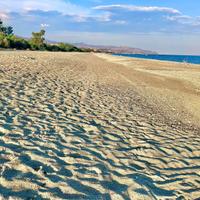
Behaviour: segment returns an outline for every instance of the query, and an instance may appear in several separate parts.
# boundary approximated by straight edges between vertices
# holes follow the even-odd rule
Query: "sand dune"
[[[178,64],[146,61],[131,59],[124,59],[106,55],[69,53],[21,52],[0,52],[0,192],[2,199],[11,197],[15,199],[136,199],[198,199],[200,195],[200,172],[199,123],[199,83],[200,69],[196,66],[185,66]]]

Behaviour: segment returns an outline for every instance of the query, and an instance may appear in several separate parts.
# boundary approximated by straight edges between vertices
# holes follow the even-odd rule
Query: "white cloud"
[[[70,16],[75,20],[73,21],[80,22],[86,22],[90,20],[93,20],[101,22],[107,22],[111,21],[111,13],[103,13],[100,15],[94,15],[96,14],[92,15],[74,15]]]
[[[75,14],[77,13],[82,14],[86,14],[90,11],[77,5],[73,4],[68,1],[60,0],[56,0],[52,1],[48,0],[6,0],[4,1],[0,1],[0,11],[13,12],[25,12],[33,10],[52,11],[57,11],[63,14]]]
[[[107,5],[103,6],[97,6],[92,9],[99,10],[106,10],[110,11],[116,9],[121,9],[130,11],[147,12],[164,12],[174,14],[180,14],[180,11],[176,9],[172,8],[164,7],[148,6],[142,6],[126,5]]]
[[[132,12],[145,12],[143,13],[152,12],[159,12],[163,13],[163,17],[169,21],[178,23],[179,24],[185,25],[185,27],[190,26],[200,26],[200,16],[198,17],[192,17],[187,15],[183,15],[179,10],[172,8],[167,7],[149,6],[140,6],[130,5],[118,4],[115,4],[111,5],[100,5],[92,8],[95,10],[108,11],[112,13],[113,12],[115,12],[115,15],[117,15],[117,11],[120,10]],[[119,19],[115,21],[115,24],[125,24],[127,23],[120,19]],[[147,21],[149,21],[152,19],[150,18],[146,18],[148,19],[143,18]],[[164,16],[164,14],[168,14],[168,16]]]
[[[184,25],[199,26],[200,26],[200,17],[193,17],[186,15],[177,15],[175,16],[167,16],[166,19],[170,21],[176,22]]]
[[[9,15],[6,13],[0,12],[0,19],[4,21],[4,20],[8,20],[9,19]]]
[[[97,17],[93,17],[98,21],[103,22],[107,22],[111,21],[111,18],[112,14],[110,13],[103,13],[105,14],[97,15],[95,16]]]
[[[92,9],[79,6],[80,5],[70,3],[69,1],[61,0],[10,0],[2,1],[0,0],[0,13],[1,11],[5,11],[8,13],[12,12],[16,12],[24,15],[25,16],[27,15],[29,11],[36,11],[38,10],[46,12],[51,11],[56,11],[61,14],[65,16],[70,16],[76,22],[85,22],[89,20],[94,20],[102,22],[106,22],[110,21],[111,14],[108,12],[94,13]]]
[[[113,23],[120,25],[124,25],[128,24],[128,22],[124,20],[117,20]]]
[[[43,23],[39,26],[41,26],[41,28],[46,28],[50,26],[51,25]]]

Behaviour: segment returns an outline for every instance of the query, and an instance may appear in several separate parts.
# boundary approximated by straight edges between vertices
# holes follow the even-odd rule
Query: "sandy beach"
[[[200,65],[146,60],[113,56],[105,54],[83,53],[57,53],[22,51],[0,51],[0,58],[0,199],[57,199],[97,199],[114,200],[129,199],[134,200],[163,199],[199,199],[200,193]]]

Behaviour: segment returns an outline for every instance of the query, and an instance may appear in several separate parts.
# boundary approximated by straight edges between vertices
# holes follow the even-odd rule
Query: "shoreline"
[[[175,61],[165,60],[149,58],[144,58],[136,57],[126,56],[124,56],[129,54],[126,54],[122,55],[124,54],[110,54],[114,56],[123,57],[137,59],[146,60],[155,61],[164,62],[178,64],[191,65],[195,65],[195,66],[199,65],[200,68],[200,62],[199,64],[188,62],[181,61],[183,62]],[[197,56],[200,57],[200,55],[174,55],[177,56],[195,56],[193,57]],[[161,55],[162,57],[162,55],[171,56],[169,53],[169,55],[167,54],[149,54],[152,55],[159,55],[157,56]],[[130,54],[131,55],[139,55],[141,54]],[[146,54],[142,54],[141,55],[145,55]]]

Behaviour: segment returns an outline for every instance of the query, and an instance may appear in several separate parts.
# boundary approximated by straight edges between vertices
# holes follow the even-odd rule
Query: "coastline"
[[[198,64],[200,67],[200,63],[195,63],[189,62],[179,61],[165,60],[153,58],[140,57],[128,56],[129,55],[140,55],[140,54],[117,54],[114,53],[110,55],[121,57],[131,58],[136,59],[147,60],[154,61],[165,62],[176,63],[190,65],[190,64],[193,65],[197,66]],[[185,56],[200,57],[199,55],[179,55],[171,54],[173,55],[167,54],[149,54],[151,57],[151,55],[155,56],[153,55],[160,56]],[[142,55],[144,54],[141,54],[141,56]]]

